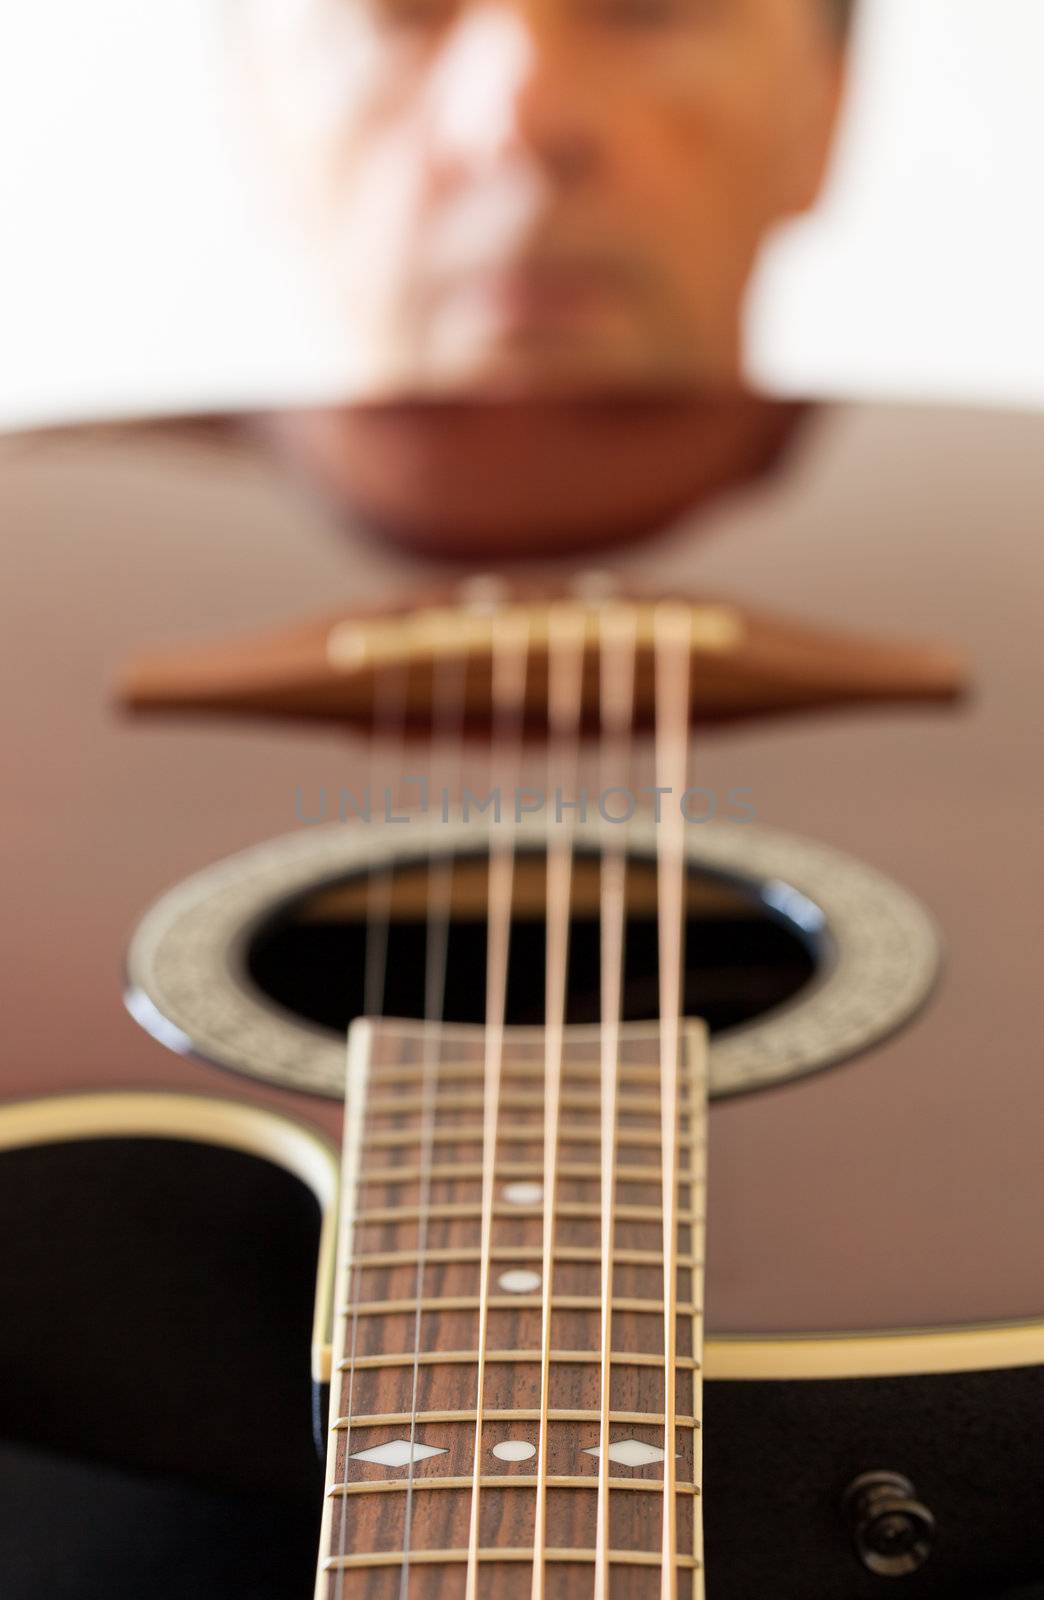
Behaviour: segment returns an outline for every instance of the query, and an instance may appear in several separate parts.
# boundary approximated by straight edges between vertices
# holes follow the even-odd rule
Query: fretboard
[[[615,1080],[606,1098],[597,1029],[566,1030],[559,1103],[551,1108],[557,1167],[546,1173],[545,1043],[541,1029],[507,1030],[493,1080],[485,1030],[384,1023],[355,1025],[350,1046],[328,1465],[317,1600],[606,1600],[697,1600],[703,1594],[700,1495],[703,1210],[705,1202],[705,1039],[699,1024],[683,1027],[675,1097],[663,1104],[660,1032],[650,1025],[623,1028]]]

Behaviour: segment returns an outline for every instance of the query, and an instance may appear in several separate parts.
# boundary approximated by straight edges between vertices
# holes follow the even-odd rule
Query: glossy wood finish
[[[1044,1202],[1039,1051],[1041,606],[1044,601],[1044,423],[1038,417],[894,408],[830,408],[810,416],[774,475],[680,521],[656,542],[614,554],[614,567],[647,585],[699,587],[829,626],[952,640],[972,661],[974,696],[966,707],[836,715],[732,733],[697,745],[700,780],[713,788],[752,787],[760,822],[813,836],[863,857],[919,893],[943,926],[948,964],[938,995],[920,1020],[863,1061],[775,1095],[712,1109],[708,1321],[714,1332],[946,1324],[1044,1312],[1037,1243]],[[294,827],[294,787],[345,783],[359,768],[358,745],[319,731],[125,723],[109,708],[108,691],[121,664],[138,650],[282,625],[288,617],[410,592],[432,572],[339,526],[249,445],[201,432],[145,429],[6,442],[0,472],[6,564],[2,632],[9,665],[0,681],[8,765],[3,792],[5,1034],[1,1086],[9,1096],[104,1084],[236,1092],[337,1133],[336,1108],[234,1081],[167,1054],[122,1014],[119,965],[129,930],[155,895],[207,861]]]
[[[435,685],[438,663],[458,662],[466,731],[488,737],[493,724],[492,668],[494,629],[518,614],[527,629],[526,720],[536,734],[546,731],[552,618],[576,614],[585,633],[580,720],[593,736],[599,731],[599,664],[602,641],[599,618],[581,576],[577,583],[533,597],[507,584],[493,586],[497,601],[475,602],[476,585],[465,582],[441,595],[419,594],[404,611],[341,613],[303,622],[285,632],[246,640],[222,640],[130,662],[119,687],[121,703],[144,713],[208,712],[220,716],[316,720],[369,730],[381,703],[381,683],[396,674],[404,675],[405,718],[414,730],[428,730],[437,720]],[[848,706],[946,702],[957,700],[966,688],[967,670],[959,655],[946,647],[849,636],[838,630],[814,629],[730,602],[695,597],[690,607],[691,712],[695,725],[727,723]],[[655,598],[619,595],[634,617],[637,642],[634,725],[645,731],[654,725],[656,700],[653,645]]]
[[[317,1222],[306,1193],[269,1163],[288,1161],[327,1204],[334,1156],[314,1147],[315,1160],[300,1161],[300,1133],[280,1119],[271,1124],[227,1099],[110,1093],[23,1102],[0,1109],[0,1180],[20,1227],[8,1230],[3,1249],[12,1311],[0,1333],[7,1365],[27,1381],[4,1387],[7,1436],[52,1448],[3,1447],[11,1488],[3,1507],[5,1595],[36,1596],[44,1575],[60,1587],[71,1568],[92,1600],[133,1588],[143,1548],[164,1550],[150,1592],[184,1600],[187,1562],[198,1594],[227,1596],[229,1565],[253,1597],[305,1594],[314,1581],[323,1485],[307,1419],[306,1350]],[[855,1474],[884,1461],[902,1464],[939,1520],[938,1545],[916,1585],[927,1600],[970,1594],[997,1597],[1040,1573],[1039,1508],[1044,1491],[1044,1466],[1038,1446],[1044,1412],[1044,1329],[916,1341],[834,1339],[832,1348],[777,1340],[772,1368],[758,1344],[709,1342],[706,1349],[706,1538],[715,1600],[743,1600],[784,1588],[791,1600],[873,1596],[880,1582],[856,1566],[839,1493]],[[249,1497],[213,1506],[204,1537],[197,1519],[185,1544],[193,1475],[249,1489]],[[99,1280],[113,1290],[69,1342],[69,1289],[78,1307],[92,1305]],[[147,1478],[113,1500],[114,1476],[98,1460],[149,1469]],[[56,1503],[64,1508],[61,1540],[42,1543],[36,1533]],[[657,1495],[659,1483],[634,1472],[621,1474],[638,1493]],[[264,1161],[219,1148],[244,1137]],[[64,1271],[54,1275],[40,1239],[62,1252]],[[186,1429],[185,1383],[200,1397]],[[81,1459],[72,1465],[59,1454],[73,1436]],[[91,1205],[69,1208],[68,1193],[91,1194]],[[76,1392],[75,1411],[52,1401]]]

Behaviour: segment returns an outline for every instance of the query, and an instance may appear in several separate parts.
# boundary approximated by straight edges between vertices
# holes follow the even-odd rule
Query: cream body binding
[[[321,1134],[279,1114],[216,1097],[172,1093],[115,1091],[40,1098],[11,1103],[0,1109],[0,1151],[96,1138],[149,1138],[178,1139],[242,1151],[272,1162],[298,1178],[314,1194],[321,1215],[312,1352],[313,1377],[324,1384],[329,1379],[339,1164],[334,1146]],[[1044,1321],[1025,1321],[892,1331],[853,1330],[849,1333],[783,1335],[757,1338],[720,1335],[707,1339],[704,1348],[705,1381],[807,1380],[967,1372],[1035,1366],[1044,1362]]]

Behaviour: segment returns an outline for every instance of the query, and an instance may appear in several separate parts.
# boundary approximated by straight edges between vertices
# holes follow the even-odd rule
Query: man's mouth
[[[468,275],[462,283],[463,293],[481,303],[484,313],[506,332],[554,331],[596,322],[617,310],[626,286],[624,275],[603,258],[581,258],[568,260],[519,262],[505,267],[490,267]]]

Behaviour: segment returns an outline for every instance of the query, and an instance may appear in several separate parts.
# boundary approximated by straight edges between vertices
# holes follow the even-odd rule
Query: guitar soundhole
[[[285,903],[253,929],[244,949],[248,977],[268,998],[298,1017],[338,1033],[365,1010],[366,905],[390,904],[384,1015],[423,1019],[427,887],[427,868],[413,864],[392,869],[390,891],[374,890],[363,873],[314,890]],[[793,998],[810,984],[826,960],[826,940],[811,904],[798,895],[784,908],[768,906],[753,887],[694,865],[688,879],[685,996],[686,1012],[706,1018],[712,1032],[722,1032],[761,1016]],[[484,997],[486,861],[473,856],[455,863],[446,978],[445,1020],[460,1023],[481,1023]],[[518,863],[509,979],[508,1020],[513,1025],[538,1025],[543,1022],[544,916],[544,857],[528,852]],[[624,1011],[627,1021],[650,1020],[658,1014],[655,863],[635,857],[628,865],[628,908]],[[575,867],[567,1020],[576,1025],[599,1019],[599,871],[596,857],[581,855]]]

